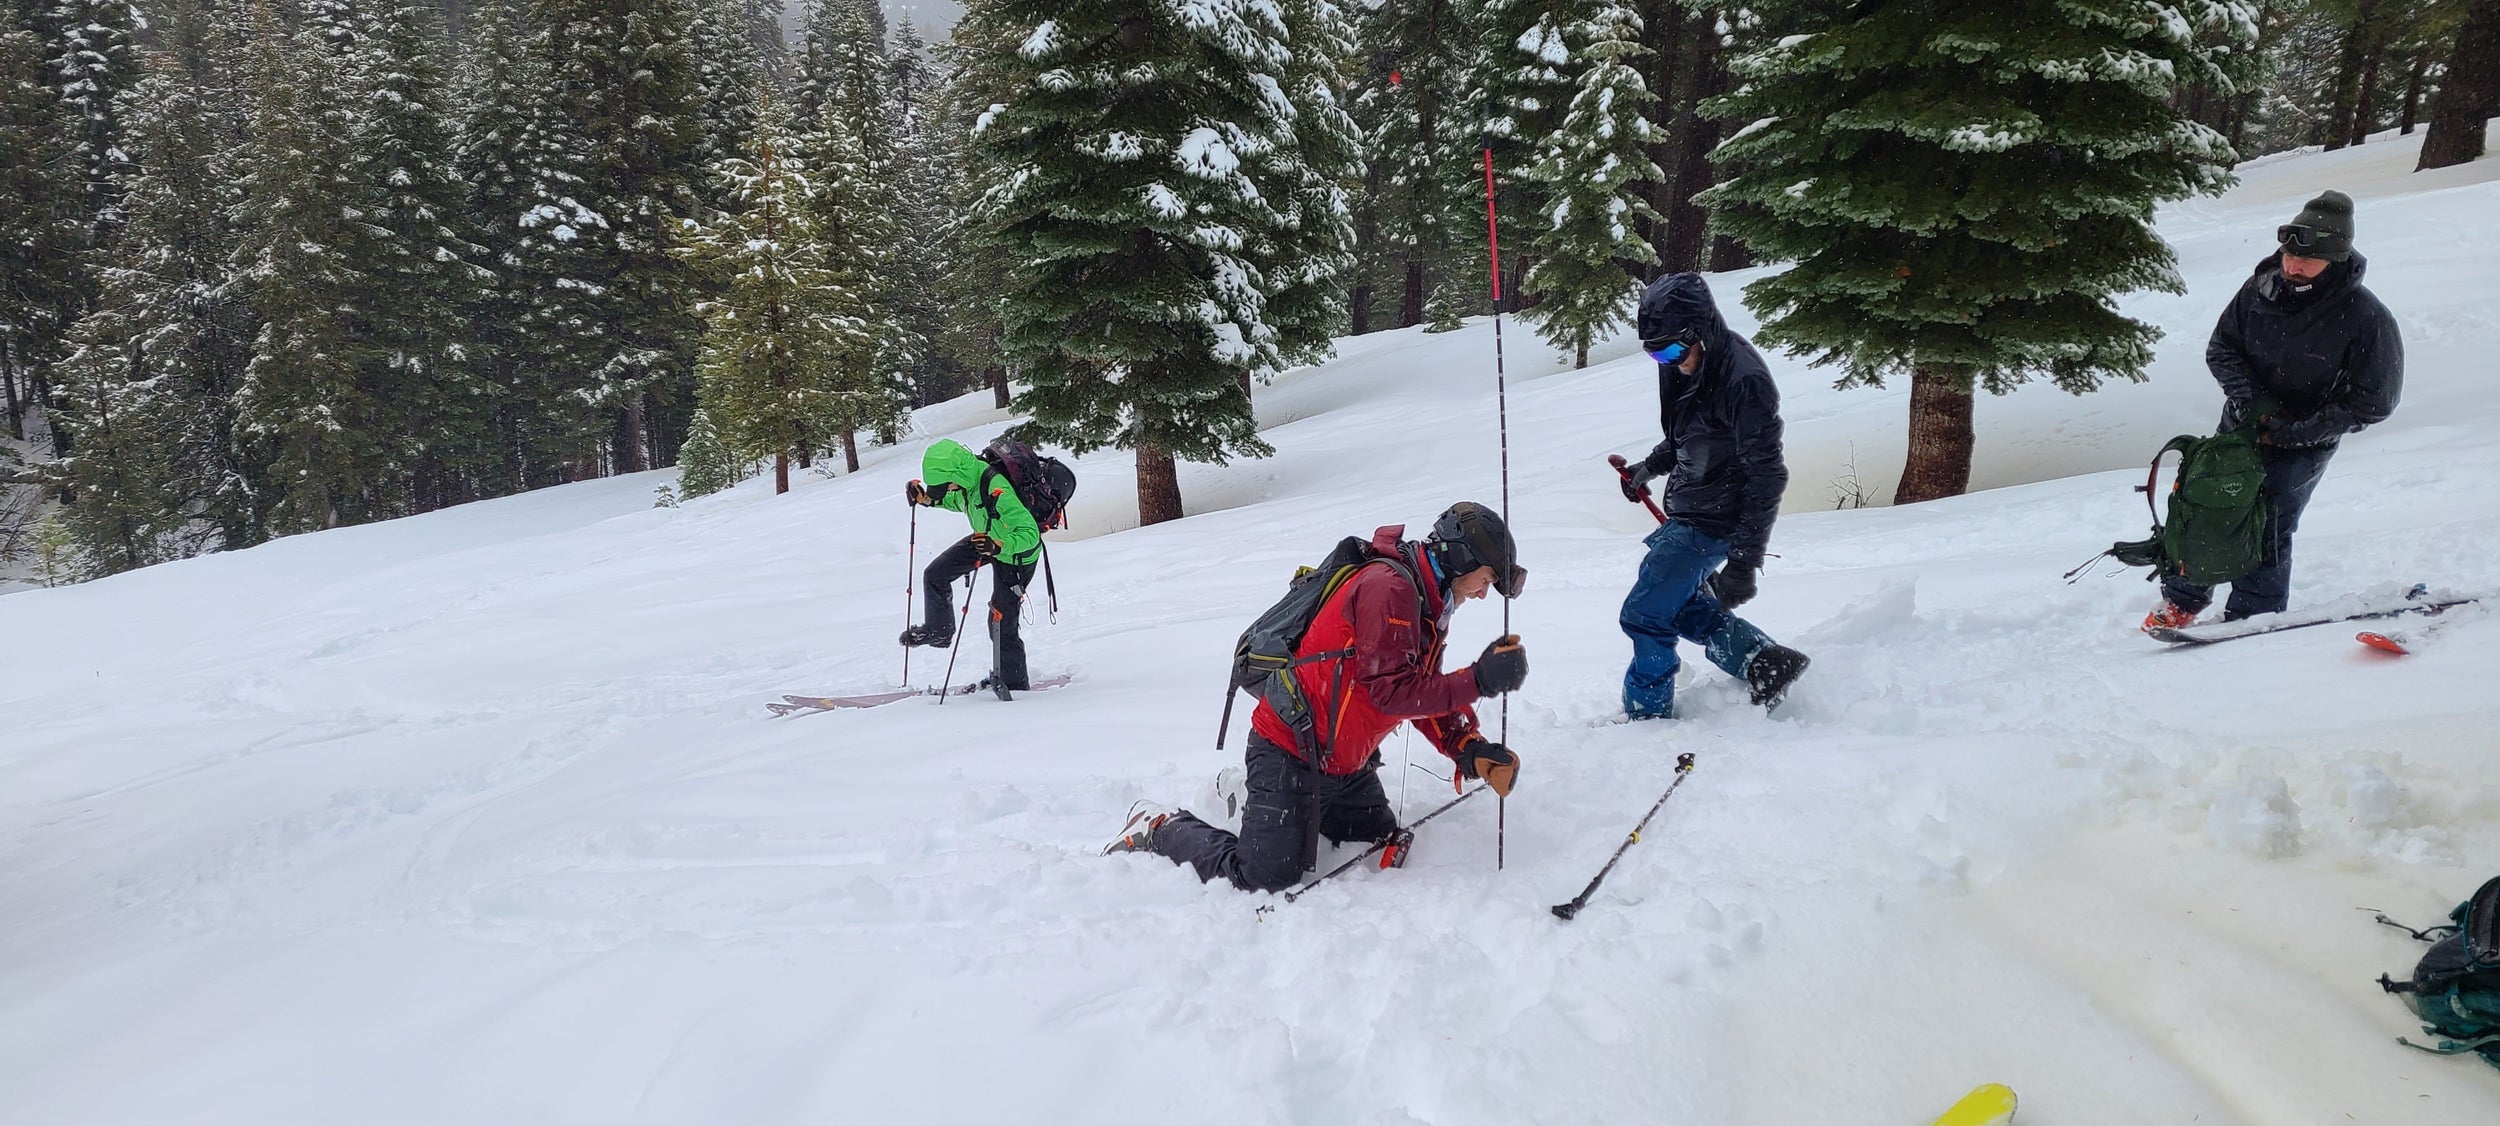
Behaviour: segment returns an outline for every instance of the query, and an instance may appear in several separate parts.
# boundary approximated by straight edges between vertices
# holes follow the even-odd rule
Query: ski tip
[[[2356,634],[2356,640],[2372,649],[2396,655],[2406,655],[2410,652],[2401,641],[2388,635],[2372,631],[2364,631]]]
[[[1991,1083],[1976,1087],[1934,1122],[1933,1126],[2001,1126],[2012,1121],[2017,1107],[2017,1096],[2011,1088],[2001,1084]]]

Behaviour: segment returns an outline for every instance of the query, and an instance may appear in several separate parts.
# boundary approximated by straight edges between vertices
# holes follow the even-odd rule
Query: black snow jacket
[[[2347,261],[2334,264],[2305,293],[2295,290],[2282,275],[2279,257],[2269,256],[2245,282],[2221,316],[2205,351],[2208,366],[2227,398],[2219,428],[2226,431],[2239,427],[2261,398],[2278,420],[2267,440],[2284,448],[2332,447],[2343,436],[2387,418],[2399,401],[2404,351],[2393,316],[2361,282],[2367,262],[2357,251]]]
[[[1692,377],[1666,364],[1658,365],[1663,437],[1643,463],[1651,473],[1667,476],[1665,510],[1669,515],[1730,544],[1729,561],[1759,567],[1787,484],[1778,390],[1758,350],[1727,328],[1701,275],[1681,272],[1654,281],[1642,296],[1637,330],[1644,341],[1672,336],[1687,327],[1698,327],[1703,349],[1702,365]]]

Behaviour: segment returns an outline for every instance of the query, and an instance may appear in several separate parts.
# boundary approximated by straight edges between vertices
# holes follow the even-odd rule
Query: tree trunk
[[[1405,263],[1406,271],[1404,291],[1401,302],[1397,327],[1409,327],[1422,323],[1425,318],[1425,264],[1418,258],[1411,258]]]
[[[775,459],[775,491],[777,495],[787,493],[789,489],[790,463],[791,459],[787,450],[776,453]]]
[[[2375,121],[2377,110],[2377,87],[2383,51],[2373,44],[2364,67],[2349,136],[2349,144],[2357,146],[2365,143]]]
[[[1908,451],[1903,475],[1896,491],[1894,504],[1906,504],[1959,495],[1967,490],[1975,438],[1973,426],[1973,392],[1960,373],[1944,365],[1920,365],[1914,368],[1910,407]]]
[[[1350,312],[1350,334],[1358,336],[1371,332],[1370,320],[1372,293],[1370,282],[1366,281],[1354,286],[1350,292],[1349,302]]]
[[[2478,159],[2484,154],[2486,123],[2495,108],[2500,108],[2500,0],[2477,0],[2467,13],[2441,84],[2431,98],[2424,142],[2416,171],[2445,167]]]
[[[845,430],[843,441],[846,471],[850,473],[857,473],[860,468],[858,436],[857,429],[853,427]]]
[[[634,395],[628,401],[617,438],[613,444],[618,473],[630,473],[642,471],[646,466],[643,459],[645,439],[645,408],[642,396]]]
[[[2406,89],[2401,108],[2399,123],[2399,135],[2411,135],[2417,123],[2421,92],[2429,60],[2428,50],[2418,49],[2412,52],[2409,63]]]
[[[2350,144],[2360,97],[2362,76],[2369,60],[2369,43],[2378,5],[2371,0],[2362,0],[2352,22],[2344,31],[2340,41],[2330,111],[2324,124],[2323,146],[2327,151],[2334,151]]]
[[[0,340],[0,396],[4,396],[6,416],[11,438],[21,441],[25,438],[23,423],[24,404],[20,397],[14,359],[14,345]]]
[[[1176,520],[1183,516],[1182,501],[1177,480],[1177,466],[1171,455],[1148,445],[1141,444],[1135,449],[1138,497],[1141,526]]]
[[[984,375],[993,394],[995,406],[999,409],[1007,409],[1011,404],[1011,399],[1007,371],[1003,365],[993,364],[984,368]]]

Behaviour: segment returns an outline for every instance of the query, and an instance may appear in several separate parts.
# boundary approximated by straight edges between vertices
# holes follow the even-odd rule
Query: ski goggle
[[[2312,248],[2317,243],[2318,233],[2314,227],[2301,224],[2286,224],[2278,227],[2276,232],[2278,243],[2286,247],[2294,247],[2302,249]]]
[[[1698,333],[1692,330],[1686,331],[1655,346],[1644,341],[1644,351],[1656,362],[1669,365],[1679,364],[1699,342]]]

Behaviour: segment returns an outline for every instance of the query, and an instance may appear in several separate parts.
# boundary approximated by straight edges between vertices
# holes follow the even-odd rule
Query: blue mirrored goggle
[[[1654,360],[1662,364],[1672,365],[1679,364],[1689,353],[1691,349],[1698,341],[1694,335],[1688,334],[1669,341],[1658,347],[1644,347],[1644,351]]]

